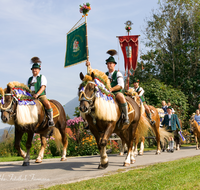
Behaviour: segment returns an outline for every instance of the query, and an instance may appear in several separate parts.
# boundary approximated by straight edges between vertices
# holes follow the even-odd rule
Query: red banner
[[[128,70],[129,71],[132,67],[135,72],[137,65],[138,49],[138,39],[139,35],[133,35],[131,36],[119,36],[118,39],[119,37],[120,46],[121,46],[124,57],[125,70],[125,72],[127,68]]]

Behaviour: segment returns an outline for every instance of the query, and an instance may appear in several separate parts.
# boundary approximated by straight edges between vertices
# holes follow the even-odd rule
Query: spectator
[[[195,117],[194,115],[194,119],[198,124],[199,126],[200,124],[200,112],[198,108],[196,111]]]
[[[167,104],[168,107],[172,105],[171,104],[169,101]],[[172,107],[172,114],[176,113],[175,112],[175,111]]]
[[[200,102],[198,105],[198,109],[200,112]]]
[[[168,107],[165,101],[162,101],[162,108],[165,114],[167,114],[167,107]]]

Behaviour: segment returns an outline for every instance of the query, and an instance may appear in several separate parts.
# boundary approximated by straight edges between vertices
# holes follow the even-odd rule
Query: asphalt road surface
[[[176,151],[172,153],[165,152],[160,155],[155,155],[155,151],[149,151],[145,152],[143,156],[136,156],[136,162],[129,167],[124,167],[123,163],[125,159],[125,154],[124,156],[120,156],[116,154],[109,154],[109,165],[107,169],[101,170],[97,169],[100,161],[99,155],[94,156],[76,157],[71,157],[66,160],[68,161],[61,162],[59,158],[53,159],[44,159],[43,163],[39,164],[35,163],[33,159],[30,162],[30,166],[22,166],[23,161],[7,162],[0,162],[0,189],[4,190],[15,189],[36,189],[43,188],[51,186],[58,184],[64,184],[104,176],[113,172],[114,173],[120,169],[133,169],[137,167],[175,160],[186,157],[200,155],[200,150],[196,150],[194,145],[190,147],[183,147],[180,151]]]

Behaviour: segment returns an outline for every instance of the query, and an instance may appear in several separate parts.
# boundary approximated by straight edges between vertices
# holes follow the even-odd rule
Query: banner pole
[[[87,16],[85,15],[86,31],[86,49],[87,61],[89,61],[88,47],[88,38],[87,25]],[[89,75],[89,68],[87,65],[87,72]]]

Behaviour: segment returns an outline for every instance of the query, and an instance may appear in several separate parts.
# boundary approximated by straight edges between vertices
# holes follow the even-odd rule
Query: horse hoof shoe
[[[130,163],[125,163],[122,165],[126,167],[130,166]]]
[[[61,158],[60,162],[61,161],[66,161],[68,159],[64,158]]]
[[[31,164],[28,162],[23,162],[23,165],[21,166],[29,166]]]
[[[104,164],[100,164],[98,167],[98,169],[106,169],[108,167],[108,163]]]
[[[42,163],[42,160],[36,159],[35,163]]]
[[[131,160],[131,164],[134,164],[135,162],[135,160]]]

